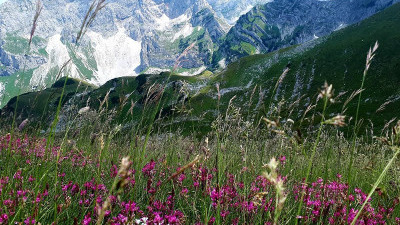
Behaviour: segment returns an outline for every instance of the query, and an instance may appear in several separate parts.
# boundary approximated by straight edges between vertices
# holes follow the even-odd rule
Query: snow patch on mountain
[[[164,72],[169,72],[170,70],[171,69],[167,69],[152,67],[147,68],[144,72],[143,70],[143,74],[158,74]]]
[[[171,20],[167,15],[163,14],[160,18],[155,18],[155,21],[157,25],[156,29],[162,31],[166,30],[170,25],[171,24]]]
[[[224,58],[218,62],[219,67],[223,69],[225,69],[227,65],[226,60],[226,58]]]
[[[49,78],[48,76],[52,69],[56,68],[58,70],[62,68],[62,67],[70,58],[67,47],[61,42],[61,34],[57,34],[49,38],[47,46],[46,51],[49,55],[47,63],[44,64],[34,71],[30,83],[31,87],[45,86],[46,84],[45,79]],[[69,76],[76,78],[78,78],[79,74],[75,67],[72,67]],[[53,77],[49,79],[56,79],[56,77]],[[57,72],[59,71],[54,71]],[[57,74],[52,74],[55,75]]]
[[[156,29],[160,31],[165,31],[169,29],[172,29],[173,27],[174,26],[185,23],[189,23],[190,21],[190,19],[188,15],[187,14],[183,14],[180,16],[176,18],[172,19],[167,16],[168,15],[163,14],[160,18],[155,18],[156,25]]]
[[[125,28],[119,28],[117,33],[111,37],[105,38],[101,34],[90,31],[87,34],[91,40],[94,48],[94,56],[97,63],[98,70],[95,71],[95,75],[90,82],[95,83],[100,85],[105,83],[109,80],[119,77],[128,76],[136,76],[137,74],[135,70],[141,63],[140,52],[141,54],[141,42],[134,40],[127,35]]]
[[[182,38],[186,38],[187,37],[193,33],[194,29],[190,24],[185,24],[184,27],[175,34],[172,41],[173,42],[178,39],[182,37]]]
[[[191,23],[190,24],[190,19],[188,15],[184,14],[176,18],[172,19],[167,16],[167,15],[163,14],[160,18],[155,18],[156,27],[155,29],[164,33],[165,34],[171,33],[171,31],[175,31],[172,33],[172,37],[171,42],[173,42],[183,37],[184,38],[192,34],[194,30]]]

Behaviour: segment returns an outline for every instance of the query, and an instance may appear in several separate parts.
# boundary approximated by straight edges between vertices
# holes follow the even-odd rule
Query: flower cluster
[[[59,223],[93,225],[99,220],[106,224],[198,224],[275,224],[277,219],[290,223],[294,220],[285,208],[297,205],[304,193],[303,208],[297,218],[302,224],[350,224],[367,198],[365,192],[359,188],[349,190],[349,186],[341,180],[343,176],[339,175],[334,181],[326,181],[319,179],[311,183],[297,182],[293,179],[289,182],[286,176],[282,176],[280,168],[284,168],[287,160],[283,154],[265,166],[270,170],[262,175],[250,167],[238,168],[238,173],[223,171],[208,166],[206,161],[195,160],[187,165],[174,167],[167,165],[165,156],[155,159],[148,159],[143,167],[133,165],[129,158],[123,158],[119,167],[111,162],[100,167],[98,159],[92,159],[83,151],[73,147],[60,153],[59,146],[46,151],[46,140],[26,137],[11,139],[10,135],[0,137],[0,157],[8,157],[11,150],[13,161],[6,170],[0,170],[0,225],[13,223],[22,224],[51,224],[53,217],[48,215],[55,213],[60,218]],[[400,218],[396,218],[399,211],[399,198],[391,199],[382,197],[384,192],[380,190],[369,201],[355,224],[400,224]],[[58,165],[57,173],[41,173],[41,164]]]
[[[355,188],[353,193],[349,190],[349,186],[341,181],[341,175],[337,175],[338,179],[337,181],[326,182],[321,178],[309,185],[303,184],[295,187],[294,194],[296,201],[300,200],[300,196],[303,191],[305,194],[303,215],[297,217],[306,223],[315,223],[326,218],[329,224],[351,224],[358,212],[358,208],[366,201],[367,196],[360,188]],[[386,221],[392,217],[395,207],[399,204],[399,200],[395,198],[390,205],[386,206],[378,204],[377,208],[372,206],[372,200],[371,198],[355,224],[386,224]]]

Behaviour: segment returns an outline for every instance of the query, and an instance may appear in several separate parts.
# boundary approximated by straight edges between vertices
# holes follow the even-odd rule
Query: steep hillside
[[[226,36],[218,51],[214,56],[214,64],[216,65],[220,62],[230,63],[235,61],[239,58],[244,56],[271,52],[292,45],[304,43],[313,39],[325,36],[336,30],[342,29],[347,26],[358,22],[389,6],[398,1],[396,0],[358,0],[354,1],[342,0],[323,1],[311,0],[280,0],[257,6],[239,19]]]
[[[6,123],[14,116],[14,112],[17,111],[17,123],[27,118],[33,122],[42,122],[47,125],[51,122],[58,106],[65,82],[65,78],[61,78],[49,88],[36,92],[29,92],[13,98],[7,103],[7,105],[0,110],[0,115]],[[64,91],[62,105],[67,104],[71,99],[94,89],[93,86],[81,81],[73,79],[68,79]]]
[[[400,22],[400,3],[395,5],[359,23],[335,32],[327,38],[320,39],[314,47],[308,47],[304,45],[289,48],[265,55],[257,55],[243,58],[232,64],[213,81],[220,83],[221,88],[224,92],[225,102],[234,95],[238,96],[239,101],[245,103],[250,97],[251,91],[256,84],[260,89],[256,93],[261,93],[268,105],[272,90],[279,76],[285,68],[289,67],[290,71],[279,86],[276,94],[273,98],[277,101],[285,98],[288,105],[294,102],[298,103],[290,106],[300,109],[291,115],[295,118],[301,117],[305,106],[309,105],[325,81],[333,85],[336,95],[342,94],[341,101],[331,107],[331,112],[340,113],[344,102],[351,93],[360,87],[367,51],[375,42],[379,40],[380,46],[366,79],[365,89],[363,93],[362,112],[362,117],[380,126],[394,117],[398,117],[397,109],[400,105],[400,90],[399,86],[400,80],[400,42],[396,41],[400,38],[398,26]],[[348,105],[346,113],[349,117],[354,116],[355,100]],[[384,109],[378,110],[385,103]],[[259,96],[252,98],[258,100]]]

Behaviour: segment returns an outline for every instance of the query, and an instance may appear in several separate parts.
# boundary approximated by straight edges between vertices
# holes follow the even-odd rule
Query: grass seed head
[[[333,88],[332,84],[330,85],[325,81],[324,85],[318,96],[318,99],[325,99],[325,98],[332,102],[333,102]]]
[[[325,120],[325,124],[333,125],[335,126],[342,127],[346,125],[345,120],[346,116],[342,115],[338,115],[334,117],[326,121]]]
[[[30,37],[28,45],[30,48],[32,41],[33,37],[35,33],[37,26],[38,19],[41,13],[43,8],[42,4],[40,0],[38,0],[36,4],[36,8],[35,13],[31,30],[30,35]]]

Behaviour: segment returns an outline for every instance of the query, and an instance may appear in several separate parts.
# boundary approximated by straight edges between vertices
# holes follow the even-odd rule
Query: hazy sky
[[[7,0],[0,0],[0,4],[6,1]]]

